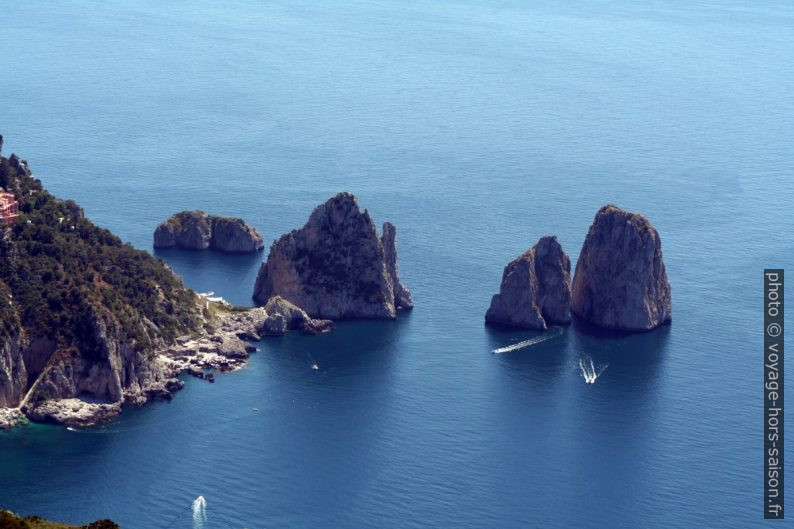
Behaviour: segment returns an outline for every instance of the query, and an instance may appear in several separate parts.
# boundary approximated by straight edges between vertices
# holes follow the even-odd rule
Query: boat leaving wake
[[[194,529],[203,529],[204,525],[207,521],[206,508],[206,501],[203,496],[199,496],[192,502],[192,509],[193,523]]]
[[[555,338],[562,334],[562,327],[555,326],[542,335],[519,342],[515,344],[491,350],[493,354],[501,354],[533,346]]]
[[[587,384],[594,384],[598,378],[608,366],[608,363],[600,366],[595,366],[591,356],[587,355],[585,356],[580,356],[579,361],[579,366],[582,376]]]

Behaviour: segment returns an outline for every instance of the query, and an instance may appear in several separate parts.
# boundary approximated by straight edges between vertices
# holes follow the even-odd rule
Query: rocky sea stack
[[[201,211],[183,211],[172,216],[158,226],[154,233],[154,248],[170,248],[174,247],[191,250],[213,250],[228,253],[254,253],[262,250],[264,246],[262,237],[255,229],[247,225],[241,218],[223,217],[209,215]]]
[[[572,289],[572,312],[581,318],[600,327],[610,329],[632,331],[645,331],[671,321],[672,304],[671,299],[671,289],[667,279],[659,234],[646,217],[640,214],[627,212],[613,205],[606,205],[598,211],[586,237],[576,268]]]
[[[486,322],[503,324],[532,329],[544,330],[553,324],[568,324],[571,320],[570,308],[571,297],[570,261],[554,236],[545,236],[533,247],[507,265],[504,270],[499,294],[494,295],[485,317]]]
[[[379,237],[374,223],[367,210],[361,211],[354,196],[349,193],[340,193],[315,209],[304,227],[284,235],[272,245],[267,260],[262,264],[256,281],[253,298],[262,305],[276,295],[302,308],[311,317],[335,320],[348,319],[394,319],[397,310],[413,308],[410,292],[401,284],[398,274],[395,227],[387,222],[383,226],[383,237]]]

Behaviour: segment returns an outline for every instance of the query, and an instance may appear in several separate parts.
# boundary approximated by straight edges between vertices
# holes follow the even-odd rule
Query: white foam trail
[[[193,523],[194,529],[203,529],[204,525],[207,521],[206,508],[206,501],[203,496],[199,496],[192,502],[192,509]]]
[[[497,354],[505,353],[517,350],[536,345],[554,338],[558,336],[562,333],[562,328],[556,326],[542,335],[507,346],[492,350],[492,353]]]
[[[594,384],[598,378],[608,366],[608,364],[597,366],[593,363],[592,357],[588,356],[579,357],[579,366],[583,377],[586,383],[590,384]]]

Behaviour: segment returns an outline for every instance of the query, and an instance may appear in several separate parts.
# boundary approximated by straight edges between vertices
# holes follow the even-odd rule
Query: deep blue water
[[[53,193],[79,200],[92,220],[147,250],[155,224],[176,211],[197,208],[244,217],[270,241],[305,222],[312,208],[340,190],[353,191],[376,220],[396,223],[402,276],[414,295],[416,309],[394,322],[344,323],[329,335],[265,340],[245,370],[220,376],[214,385],[191,379],[173,401],[130,410],[113,423],[78,433],[39,424],[0,434],[0,507],[75,522],[109,516],[129,528],[195,528],[190,503],[201,494],[207,499],[205,528],[414,527],[574,528],[697,527],[762,527],[762,268],[794,268],[794,152],[790,139],[794,130],[794,9],[788,2],[489,2],[218,2],[2,2],[0,132],[6,136],[5,152],[20,152]],[[482,319],[506,263],[546,234],[555,233],[574,262],[596,209],[609,202],[647,214],[660,232],[674,300],[673,325],[646,334],[605,338],[574,327],[536,346],[494,356],[490,350],[533,337],[538,333],[486,328]],[[165,251],[161,255],[197,290],[213,290],[236,303],[249,303],[261,255],[247,258]],[[607,366],[594,384],[586,384],[579,367],[581,357]]]

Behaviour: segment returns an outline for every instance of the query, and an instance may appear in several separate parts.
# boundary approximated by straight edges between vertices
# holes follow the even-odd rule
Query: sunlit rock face
[[[663,260],[660,236],[645,216],[625,211],[613,205],[606,205],[598,211],[586,237],[576,268],[572,289],[572,312],[591,323],[604,328],[629,331],[646,331],[671,321],[672,308],[671,293]]]
[[[200,211],[184,211],[174,215],[159,225],[154,232],[153,241],[155,248],[170,248],[174,247],[191,250],[213,250],[228,253],[254,253],[263,249],[263,238],[255,229],[247,225],[242,219],[229,217],[212,216]]]
[[[354,196],[349,193],[340,193],[315,209],[305,226],[283,236],[272,245],[267,260],[261,266],[254,289],[254,299],[262,304],[277,295],[305,310],[311,317],[335,320],[352,319],[394,319],[398,309],[412,307],[410,292],[399,282],[394,225],[384,226],[384,238],[380,238],[368,210],[361,211]]]
[[[570,261],[554,236],[545,236],[533,247],[507,265],[504,270],[499,294],[494,295],[485,317],[486,322],[502,324],[531,329],[544,330],[553,324],[566,324],[570,322],[570,302],[571,298]]]

